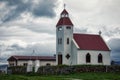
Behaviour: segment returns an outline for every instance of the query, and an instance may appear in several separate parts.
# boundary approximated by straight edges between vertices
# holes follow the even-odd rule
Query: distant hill
[[[7,73],[7,70],[8,64],[0,64],[0,72],[4,72]]]
[[[116,65],[120,65],[120,61],[114,61],[115,66]]]
[[[2,64],[1,66],[0,64],[0,69],[7,67],[9,66],[6,64]]]

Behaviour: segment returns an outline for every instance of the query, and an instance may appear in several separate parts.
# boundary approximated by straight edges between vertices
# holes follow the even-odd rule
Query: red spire
[[[72,22],[71,21],[68,17],[64,17],[60,18],[60,19],[57,24],[56,26],[65,25],[69,25],[73,26]]]
[[[64,9],[61,14],[61,15],[63,14],[67,14],[69,13],[65,10],[67,9]]]
[[[58,22],[56,26],[65,25],[69,25],[73,26],[73,25],[68,15],[70,14],[65,10],[67,9],[64,9],[61,13],[61,17]]]

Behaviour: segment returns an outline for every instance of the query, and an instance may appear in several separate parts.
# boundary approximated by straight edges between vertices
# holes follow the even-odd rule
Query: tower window
[[[69,26],[67,26],[66,29],[71,29],[71,27]]]
[[[86,58],[86,63],[90,63],[91,61],[91,57],[89,53],[87,53]]]
[[[69,17],[68,14],[62,14],[61,17]]]
[[[99,54],[98,57],[98,63],[102,63],[103,61],[103,59],[102,54]]]
[[[67,44],[69,44],[69,38],[67,38]]]
[[[69,59],[70,57],[69,53],[68,55],[67,53],[66,58]]]
[[[58,44],[62,44],[62,38],[58,38]]]
[[[62,44],[62,38],[60,38],[60,44]]]
[[[58,27],[58,31],[61,31],[62,29],[62,27]]]

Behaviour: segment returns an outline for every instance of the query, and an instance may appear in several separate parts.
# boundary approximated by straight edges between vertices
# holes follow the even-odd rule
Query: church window
[[[60,38],[60,44],[62,44],[62,38]]]
[[[69,53],[68,55],[67,53],[66,58],[69,59],[70,57]]]
[[[91,61],[91,56],[88,52],[86,56],[86,63],[90,63]]]
[[[27,66],[28,64],[27,63],[23,63],[23,66]]]
[[[69,38],[67,38],[67,44],[69,44]]]
[[[58,44],[62,44],[62,38],[58,38]]]
[[[62,14],[61,17],[69,17],[68,14]]]
[[[58,27],[58,31],[61,31],[62,29],[62,27]]]
[[[103,61],[103,59],[102,54],[99,54],[98,57],[98,63],[102,63]]]
[[[69,26],[67,26],[66,29],[71,29],[71,27]]]
[[[52,64],[48,63],[47,62],[46,66],[50,66]]]

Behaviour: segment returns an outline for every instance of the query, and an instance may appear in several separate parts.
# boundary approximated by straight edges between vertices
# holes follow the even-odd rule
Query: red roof
[[[69,13],[65,10],[67,9],[64,9],[61,14],[61,15],[63,14],[67,14]]]
[[[55,61],[56,59],[56,57],[54,56],[11,56],[8,60],[8,61],[19,60],[35,60],[48,61]]]
[[[69,25],[73,26],[73,25],[70,19],[68,18],[70,17],[61,17],[56,26],[65,25]]]
[[[100,35],[96,35],[86,34],[74,34],[74,39],[77,44],[81,50],[95,50],[106,51],[110,51],[108,47]]]

